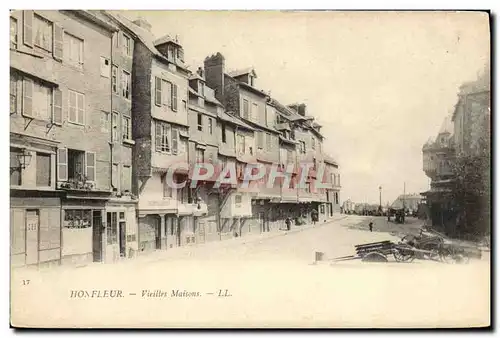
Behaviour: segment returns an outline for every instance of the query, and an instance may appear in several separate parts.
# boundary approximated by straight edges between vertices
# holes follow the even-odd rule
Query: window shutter
[[[56,88],[54,89],[53,90],[53,123],[58,125],[62,125],[63,120],[62,101],[62,92],[60,89]]]
[[[161,78],[157,77],[155,77],[155,103],[157,106],[161,106],[162,102],[161,103],[162,97],[162,82]]]
[[[162,135],[161,130],[162,132],[161,124],[158,122],[156,122],[156,130],[155,141],[155,145],[156,151],[161,151],[162,139]]]
[[[172,132],[171,130],[172,136],[172,152],[175,156],[178,152],[178,131],[176,128],[172,128]]]
[[[68,166],[67,161],[68,163],[67,149],[65,148],[59,148],[57,154],[57,180],[60,181],[66,181],[68,178]]]
[[[62,60],[63,56],[63,31],[62,27],[56,24],[53,24],[53,54],[54,58],[58,60]]]
[[[85,112],[85,108],[84,106],[85,102],[85,98],[83,94],[78,94],[77,97],[77,122],[81,124],[84,124],[85,122],[85,117],[84,119]]]
[[[33,47],[33,11],[31,10],[24,10],[23,13],[23,40],[24,44],[28,46]]]
[[[263,147],[263,132],[258,132],[257,137],[258,148],[262,149]]]
[[[172,91],[171,104],[171,108],[173,111],[177,111],[177,92],[178,86],[176,84],[172,84]]]
[[[27,117],[33,117],[33,83],[31,79],[25,78],[23,81],[23,115]]]
[[[86,152],[86,176],[88,181],[95,181],[96,161],[94,152]]]

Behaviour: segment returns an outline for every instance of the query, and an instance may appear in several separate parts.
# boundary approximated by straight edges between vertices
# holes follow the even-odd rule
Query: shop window
[[[86,228],[91,227],[91,223],[92,215],[91,210],[69,209],[64,210],[64,216],[63,227],[68,228]]]
[[[118,227],[117,214],[116,212],[108,212],[107,215],[107,244],[109,245],[116,244],[118,239],[117,235],[118,231]]]

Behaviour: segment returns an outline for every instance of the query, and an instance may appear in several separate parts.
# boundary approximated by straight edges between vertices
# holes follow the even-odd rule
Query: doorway
[[[161,248],[161,224],[159,216],[158,217],[154,217],[154,221],[155,237],[155,248],[158,250],[162,249]]]
[[[123,222],[123,221],[119,223],[119,247],[120,257],[126,257],[126,222]]]
[[[94,210],[92,218],[93,218],[93,255],[93,262],[102,262],[102,247],[103,249],[102,240],[102,235],[103,231],[102,224],[102,214],[100,210]]]
[[[26,213],[26,265],[38,264],[39,257],[38,256],[39,225],[39,210],[27,210]]]
[[[199,222],[198,220],[196,221],[198,224],[198,242],[202,244],[205,243],[205,223],[203,222]]]

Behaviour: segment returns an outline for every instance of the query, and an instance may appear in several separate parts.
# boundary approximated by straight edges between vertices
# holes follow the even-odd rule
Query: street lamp
[[[20,169],[24,169],[30,165],[31,160],[32,156],[31,153],[26,151],[26,149],[23,149],[23,151],[15,155],[19,163],[19,167]]]

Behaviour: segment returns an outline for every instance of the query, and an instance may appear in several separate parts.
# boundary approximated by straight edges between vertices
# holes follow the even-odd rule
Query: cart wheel
[[[399,262],[411,262],[415,259],[415,255],[413,251],[409,250],[401,249],[396,249],[393,253],[393,255],[396,261]]]

